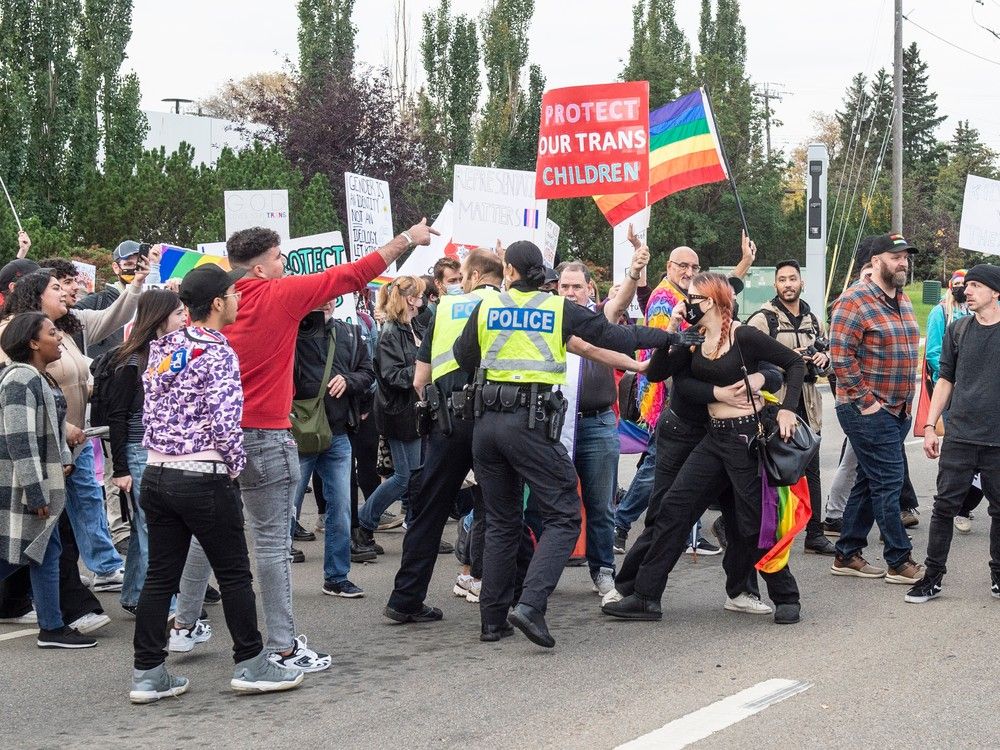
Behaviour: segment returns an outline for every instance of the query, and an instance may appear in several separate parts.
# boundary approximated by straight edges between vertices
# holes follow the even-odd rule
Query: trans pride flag
[[[649,113],[650,153],[649,193],[618,194],[595,196],[594,200],[611,225],[615,226],[645,207],[651,205],[672,194],[696,186],[724,180],[728,178],[711,107],[703,87]]]
[[[802,476],[794,485],[776,487],[771,484],[766,472],[761,468],[761,493],[762,513],[758,544],[759,548],[769,548],[769,550],[755,565],[756,569],[764,573],[778,572],[787,565],[791,546],[795,536],[804,529],[812,515],[809,490],[806,478]]]

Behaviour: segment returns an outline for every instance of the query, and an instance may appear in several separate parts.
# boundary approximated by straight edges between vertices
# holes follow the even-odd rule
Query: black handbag
[[[758,412],[752,394],[747,368],[739,345],[734,334],[733,339],[741,360],[741,367],[748,397],[753,408],[754,416],[758,429],[757,438],[751,445],[756,447],[760,455],[761,463],[768,476],[774,486],[792,486],[804,476],[807,466],[819,450],[820,438],[800,416],[796,415],[797,424],[790,440],[786,442],[781,438],[779,427],[775,424],[771,431],[766,430]]]

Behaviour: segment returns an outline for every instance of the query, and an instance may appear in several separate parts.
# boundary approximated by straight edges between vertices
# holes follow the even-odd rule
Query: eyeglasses
[[[667,261],[677,266],[684,271],[689,271],[697,273],[701,270],[701,266],[699,264],[685,263],[680,263],[670,260],[672,261]]]
[[[236,292],[229,294],[222,295],[223,298],[234,297],[238,299],[240,299],[242,295],[242,291],[236,291]]]
[[[707,300],[710,298],[702,295],[692,294],[688,294],[688,300],[692,302],[696,301]]]

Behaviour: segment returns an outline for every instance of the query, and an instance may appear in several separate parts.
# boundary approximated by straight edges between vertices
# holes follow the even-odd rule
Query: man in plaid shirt
[[[911,425],[910,406],[914,393],[918,360],[919,330],[911,302],[902,290],[906,281],[910,254],[918,252],[900,234],[888,234],[863,239],[857,262],[871,261],[874,271],[871,280],[853,285],[836,303],[831,320],[831,352],[837,383],[837,417],[858,459],[858,475],[843,515],[843,524],[832,574],[868,578],[885,578],[887,582],[912,585],[922,578],[923,569],[912,560],[910,543],[900,516],[900,494],[906,473],[901,447]],[[866,563],[861,554],[874,521],[884,537],[884,555],[889,571]]]

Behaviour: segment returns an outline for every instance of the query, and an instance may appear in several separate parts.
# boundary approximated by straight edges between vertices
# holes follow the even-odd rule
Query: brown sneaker
[[[838,554],[835,559],[831,568],[832,575],[851,576],[865,578],[881,578],[886,575],[886,571],[882,569],[869,564],[860,554],[856,554],[846,559]]]
[[[913,585],[920,581],[924,575],[924,567],[916,563],[910,558],[896,567],[889,567],[888,571],[885,576],[886,583]]]
[[[917,526],[919,523],[919,512],[914,509],[910,510],[905,510],[901,511],[901,518],[904,528],[911,528]]]

